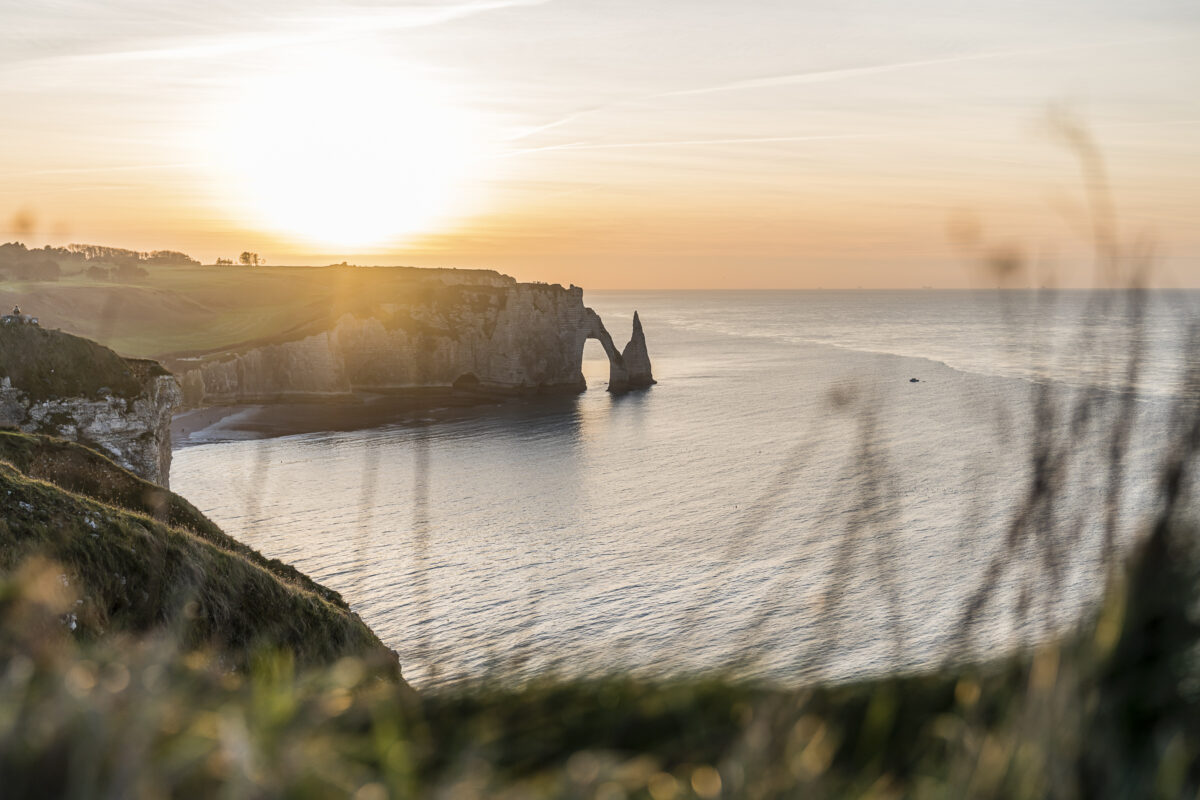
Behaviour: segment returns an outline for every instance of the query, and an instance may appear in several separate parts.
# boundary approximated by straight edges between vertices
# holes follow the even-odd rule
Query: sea
[[[589,389],[579,396],[513,400],[469,408],[432,408],[371,421],[372,428],[268,436],[231,418],[176,440],[171,485],[235,538],[337,590],[387,645],[398,652],[406,680],[424,690],[477,681],[626,673],[650,678],[714,673],[788,685],[933,669],[950,660],[995,658],[1086,624],[1111,575],[1161,508],[1160,477],[1197,408],[1193,327],[1200,318],[1200,292],[1042,291],[587,292],[584,301],[599,312],[619,346],[628,338],[635,309],[643,323],[657,386],[621,395],[607,393],[608,365],[598,342],[588,341],[584,366]]]

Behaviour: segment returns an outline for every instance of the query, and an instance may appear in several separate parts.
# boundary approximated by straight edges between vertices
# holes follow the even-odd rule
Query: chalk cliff
[[[369,307],[362,305],[336,316],[326,329],[167,362],[181,377],[186,404],[194,406],[225,403],[263,402],[345,396],[355,393],[437,389],[504,395],[583,391],[587,386],[581,371],[584,344],[588,338],[599,339],[610,360],[610,390],[619,391],[653,384],[640,321],[635,320],[634,337],[626,349],[635,366],[631,373],[596,312],[584,306],[582,288],[517,282],[505,276],[477,283],[448,283],[433,279],[395,297],[378,297]]]
[[[83,338],[30,325],[0,326],[0,427],[14,428],[26,433],[46,434],[84,443],[107,454],[114,462],[145,479],[163,486],[168,484],[171,458],[170,425],[172,414],[183,398],[176,380],[155,361],[122,358],[109,349]]]

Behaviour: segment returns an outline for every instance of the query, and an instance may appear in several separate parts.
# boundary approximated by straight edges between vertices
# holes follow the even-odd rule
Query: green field
[[[0,281],[0,307],[6,310],[19,303],[23,312],[38,316],[43,327],[56,328],[98,341],[125,356],[156,358],[237,349],[273,341],[287,340],[327,329],[344,313],[374,314],[382,303],[405,303],[442,285],[440,275],[494,280],[497,273],[481,270],[428,270],[411,268],[295,267],[195,267],[146,265],[147,277],[128,282],[98,281],[81,274],[65,275],[56,281]]]

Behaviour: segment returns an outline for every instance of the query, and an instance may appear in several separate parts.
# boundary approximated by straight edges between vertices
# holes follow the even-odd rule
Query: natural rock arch
[[[635,310],[633,322],[633,333],[630,341],[623,352],[618,351],[611,337],[598,314],[589,308],[585,308],[588,325],[585,339],[595,339],[600,342],[610,362],[610,375],[608,392],[622,392],[636,388],[641,388],[654,384],[650,362],[639,317]]]
[[[180,372],[187,404],[197,406],[219,403],[271,403],[310,397],[327,398],[361,393],[419,391],[432,388],[484,395],[504,396],[580,392],[588,388],[581,370],[585,341],[592,337],[602,345],[610,363],[610,391],[620,392],[654,383],[639,316],[634,315],[632,337],[621,352],[594,311],[585,307],[581,287],[519,283],[502,275],[480,284],[478,275],[458,276],[454,271],[416,270],[403,282],[382,267],[379,275],[364,269],[362,278],[382,302],[372,308],[343,312],[328,330],[306,331],[288,339],[247,347],[231,347],[200,354],[182,353],[169,364]]]

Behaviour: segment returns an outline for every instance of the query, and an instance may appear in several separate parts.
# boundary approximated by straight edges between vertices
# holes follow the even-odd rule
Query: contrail
[[[887,133],[847,133],[841,134],[794,136],[749,137],[729,138],[637,141],[633,142],[601,143],[579,142],[518,150],[503,154],[499,157],[507,157],[540,152],[639,148],[697,146],[737,144],[786,143],[821,141],[884,138],[898,135]]]
[[[487,12],[512,8],[546,5],[555,0],[481,0],[476,2],[438,8],[402,8],[361,15],[349,19],[293,18],[285,22],[312,25],[313,30],[271,33],[236,33],[215,37],[200,37],[181,40],[177,44],[143,49],[51,57],[26,61],[24,65],[117,63],[169,61],[218,58],[262,51],[282,47],[319,43],[357,35],[435,26]]]
[[[53,168],[10,173],[0,176],[7,179],[59,175],[88,174],[99,174],[119,172],[135,172],[182,168],[203,167],[208,166],[203,162],[175,162],[152,164],[101,166],[95,167],[75,167]]]
[[[863,76],[888,73],[923,67],[1055,53],[1081,49],[1103,48],[1170,41],[1194,38],[1190,36],[1171,36],[1113,42],[1085,43],[1039,48],[1030,48],[972,53],[860,67],[797,73],[738,81],[706,87],[673,91],[655,95],[656,98],[699,95],[759,88],[822,83]]]
[[[670,97],[694,96],[724,92],[791,85],[813,84],[930,66],[1062,52],[1079,49],[1102,48],[1181,40],[1195,38],[1191,36],[1169,36],[1115,42],[1083,43],[1043,48],[1028,48],[965,54],[861,67],[798,73],[738,81],[712,86],[641,95],[575,112],[545,124],[530,128],[510,137],[510,141],[515,141],[566,125],[581,118],[601,112]],[[582,149],[582,145],[566,145],[556,149]]]
[[[581,118],[631,101],[622,101],[618,103],[596,106],[575,112],[550,122],[524,129],[507,137],[507,141],[518,141],[567,124]]]

